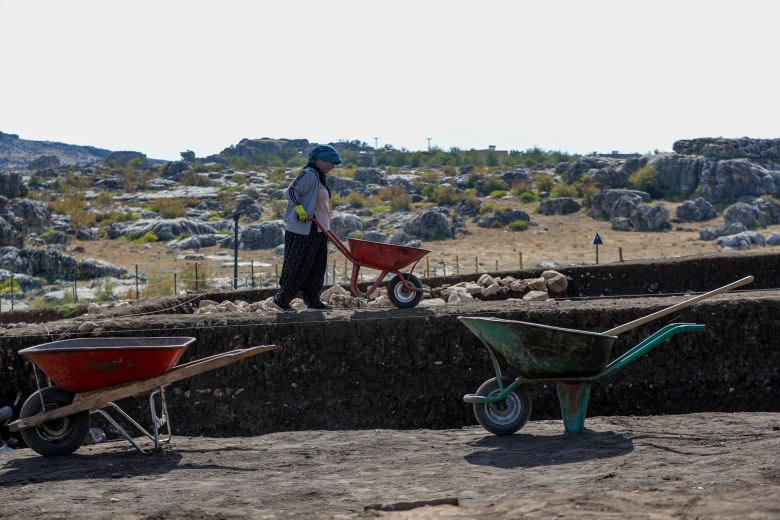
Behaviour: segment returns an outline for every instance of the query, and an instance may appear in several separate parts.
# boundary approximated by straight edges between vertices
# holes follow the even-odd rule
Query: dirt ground
[[[394,519],[503,518],[780,518],[780,413],[711,413],[676,416],[630,417],[588,417],[583,436],[564,436],[561,421],[531,421],[515,435],[497,437],[475,426],[457,430],[391,430],[283,432],[248,438],[176,438],[159,453],[139,454],[125,441],[83,446],[70,456],[44,458],[25,448],[0,456],[0,502],[4,518],[221,519],[328,519],[388,517]],[[445,505],[392,512],[363,510],[367,505],[425,501],[457,497],[460,507]]]

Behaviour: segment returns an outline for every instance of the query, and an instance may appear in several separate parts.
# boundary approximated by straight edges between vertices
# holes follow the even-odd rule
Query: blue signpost
[[[597,232],[593,238],[592,242],[593,243],[591,244],[596,246],[596,264],[598,264],[598,246],[602,244],[603,244],[602,240],[598,234]]]

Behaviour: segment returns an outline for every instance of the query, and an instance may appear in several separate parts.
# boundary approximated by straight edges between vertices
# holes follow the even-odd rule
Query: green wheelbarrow
[[[608,364],[612,346],[618,334],[715,295],[752,282],[751,276],[602,333],[597,333],[504,319],[462,316],[457,318],[481,340],[489,352],[496,376],[482,384],[475,394],[464,395],[463,400],[472,404],[477,421],[489,432],[499,435],[513,434],[524,426],[531,414],[531,400],[526,385],[530,383],[555,383],[566,434],[577,435],[582,433],[592,384],[612,375],[674,335],[683,332],[704,331],[705,325],[689,323],[677,323],[666,325]],[[520,376],[514,379],[502,376],[499,360]]]

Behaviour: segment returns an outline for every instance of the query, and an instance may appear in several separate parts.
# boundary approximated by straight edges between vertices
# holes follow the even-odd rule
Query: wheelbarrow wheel
[[[389,282],[388,291],[388,297],[395,306],[399,308],[413,308],[423,299],[423,292],[414,291],[410,291],[406,289],[401,281],[400,277],[396,276]],[[416,276],[408,273],[401,273],[407,282],[417,288],[422,288],[422,283]]]
[[[86,410],[61,418],[55,419],[27,429],[21,430],[20,433],[27,446],[43,456],[56,456],[69,454],[77,450],[82,444],[90,429],[90,412]],[[73,399],[73,394],[54,386],[44,388],[31,395],[25,402],[20,411],[20,419],[28,418],[43,412],[69,405]]]
[[[497,435],[506,435],[513,434],[524,426],[531,414],[531,400],[527,389],[521,385],[512,390],[503,400],[493,403],[474,403],[473,408],[475,416],[480,425],[488,431]],[[497,378],[492,378],[481,385],[475,395],[489,397],[499,395],[501,391],[498,384]],[[503,376],[502,381],[504,389],[515,381]]]

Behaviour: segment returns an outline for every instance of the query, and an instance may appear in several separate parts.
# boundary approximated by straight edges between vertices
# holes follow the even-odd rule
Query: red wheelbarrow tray
[[[172,369],[195,339],[190,337],[141,337],[137,338],[87,338],[63,340],[39,345],[20,350],[19,354],[25,355],[42,370],[44,374],[63,390],[74,393],[86,392],[161,375]]]
[[[367,267],[374,268],[385,271],[394,272],[406,267],[427,255],[430,251],[425,249],[395,245],[349,238],[348,240],[351,254],[354,260],[361,263]]]

